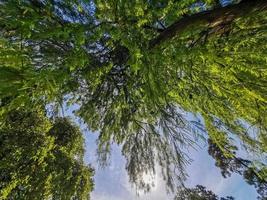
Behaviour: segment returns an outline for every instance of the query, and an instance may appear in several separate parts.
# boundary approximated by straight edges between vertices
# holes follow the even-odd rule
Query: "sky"
[[[109,165],[104,168],[100,167],[97,161],[96,150],[97,148],[96,141],[99,134],[90,132],[83,123],[82,123],[71,113],[79,107],[77,106],[72,106],[64,111],[65,116],[69,116],[75,120],[79,124],[85,139],[85,155],[84,159],[86,163],[91,165],[95,170],[94,180],[95,182],[95,186],[94,190],[91,194],[91,199],[94,200],[173,200],[173,194],[168,194],[166,190],[165,183],[160,173],[156,173],[154,181],[155,185],[148,194],[137,194],[136,190],[129,182],[128,176],[125,167],[125,160],[121,153],[119,146],[113,144]],[[204,186],[208,189],[213,191],[217,195],[221,197],[231,196],[235,197],[235,200],[256,200],[257,194],[254,188],[246,183],[240,175],[233,173],[231,177],[226,179],[221,176],[220,169],[215,166],[215,162],[211,156],[210,157],[207,151],[207,144],[198,142],[199,147],[188,149],[188,156],[193,160],[186,168],[188,175],[191,175],[187,179],[186,186],[193,187],[198,184]],[[189,114],[187,118],[189,120],[194,118],[194,115]]]
[[[86,163],[91,163],[95,170],[95,189],[90,196],[94,200],[164,200],[173,199],[173,194],[167,194],[165,187],[165,183],[159,173],[156,174],[155,179],[155,186],[150,193],[137,195],[136,190],[130,185],[125,167],[125,161],[121,154],[119,146],[113,146],[112,155],[110,161],[110,165],[105,168],[100,168],[97,163],[95,138],[97,138],[97,134],[85,130],[84,135],[85,135],[86,147],[85,159]],[[187,173],[190,174],[186,183],[187,186],[193,187],[198,184],[203,185],[208,189],[212,191],[221,197],[224,196],[233,196],[237,200],[256,200],[257,193],[255,189],[247,184],[245,182],[240,175],[233,174],[231,177],[226,179],[222,177],[219,169],[215,167],[215,163],[211,157],[207,154],[207,146],[204,145],[196,150],[190,149],[189,156],[194,160],[191,164],[187,166]]]

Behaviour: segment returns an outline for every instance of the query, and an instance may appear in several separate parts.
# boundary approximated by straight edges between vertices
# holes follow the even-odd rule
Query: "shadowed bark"
[[[183,31],[191,25],[198,23],[206,23],[209,28],[215,28],[221,25],[228,24],[235,19],[246,15],[251,12],[265,10],[267,9],[267,0],[244,0],[237,4],[231,5],[224,7],[217,8],[188,16],[178,20],[168,27],[163,31],[155,38],[151,40],[149,44],[149,48],[151,49],[172,38]]]

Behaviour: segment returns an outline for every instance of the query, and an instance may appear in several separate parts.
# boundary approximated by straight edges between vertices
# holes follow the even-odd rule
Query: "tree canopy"
[[[57,119],[53,122],[46,117],[43,112],[39,110],[31,111],[21,109],[9,112],[4,122],[1,122],[0,137],[0,194],[1,199],[55,199],[88,199],[90,191],[92,191],[94,185],[92,180],[93,172],[92,168],[83,164],[83,139],[81,134],[77,127],[72,124],[67,118],[63,118]]]
[[[68,106],[79,105],[75,113],[79,117],[87,124],[90,130],[99,132],[99,156],[105,160],[113,142],[122,145],[122,151],[127,161],[127,168],[131,181],[143,188],[144,184],[139,178],[144,172],[153,171],[156,160],[160,164],[168,186],[172,189],[177,182],[182,183],[186,176],[183,165],[189,161],[183,149],[196,143],[196,137],[209,138],[226,157],[234,157],[233,152],[225,147],[231,147],[234,142],[233,138],[237,138],[249,153],[266,155],[267,147],[266,135],[267,131],[267,62],[266,57],[267,41],[267,2],[263,0],[248,0],[234,1],[224,8],[218,0],[171,0],[147,1],[143,0],[133,1],[72,0],[68,1],[32,0],[10,0],[0,2],[0,113],[2,122],[15,109],[37,107],[41,105],[54,105],[55,112],[65,102]],[[55,126],[47,134],[47,138],[53,137],[57,145],[65,145],[65,151],[71,155],[75,152],[81,152],[78,146],[81,140],[69,133],[76,130],[65,124],[65,119],[58,119]],[[202,117],[204,121],[203,125],[189,120],[184,113],[193,113]],[[266,173],[262,173],[262,180],[267,181]],[[255,161],[251,161],[253,166],[259,164]]]

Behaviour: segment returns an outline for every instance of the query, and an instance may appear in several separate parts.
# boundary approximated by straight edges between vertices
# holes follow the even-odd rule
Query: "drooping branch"
[[[163,31],[155,38],[151,40],[149,44],[149,48],[151,49],[172,38],[183,31],[188,27],[195,24],[200,23],[206,23],[210,28],[221,25],[229,23],[235,19],[246,15],[251,12],[255,11],[266,10],[267,8],[267,0],[244,0],[237,4],[231,5],[224,7],[216,8],[212,10],[205,11],[182,18],[172,24]]]

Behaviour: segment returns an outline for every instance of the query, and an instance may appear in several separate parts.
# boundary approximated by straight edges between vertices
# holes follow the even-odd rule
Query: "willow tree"
[[[143,170],[153,171],[154,162],[157,158],[162,166],[170,166],[176,172],[171,165],[179,166],[187,160],[181,147],[194,143],[196,129],[182,113],[191,112],[201,115],[204,119],[205,131],[212,140],[225,154],[229,153],[223,146],[234,133],[248,150],[259,153],[266,152],[266,75],[266,9],[267,3],[263,0],[250,1],[246,0],[233,2],[233,4],[223,7],[216,0],[207,0],[200,2],[196,0],[166,1],[81,1],[20,1],[12,0],[0,4],[1,47],[0,51],[1,75],[0,96],[7,102],[0,108],[3,115],[9,110],[16,107],[37,105],[41,102],[47,104],[51,103],[60,104],[65,101],[70,104],[76,103],[80,106],[75,113],[88,124],[90,130],[99,132],[99,151],[104,159],[112,141],[123,145],[123,150],[127,160],[129,173],[134,183],[138,174],[143,174]],[[246,124],[251,125],[255,131],[247,130]],[[153,140],[162,145],[148,145]],[[143,155],[152,160],[148,161],[143,159]],[[160,154],[166,150],[165,158]],[[174,180],[166,178],[173,184]],[[180,180],[185,177],[181,173]],[[140,167],[143,163],[147,167]]]
[[[1,159],[0,164],[0,199],[79,199],[84,200],[89,198],[89,194],[93,188],[93,171],[90,166],[86,166],[83,162],[83,138],[78,128],[72,124],[67,118],[57,119],[54,123],[46,117],[42,111],[28,111],[22,109],[9,112],[4,121],[1,121],[0,136],[0,155]],[[66,135],[59,139],[59,137],[65,133]]]
[[[88,88],[84,90],[84,95],[79,112],[80,116],[95,130],[100,130],[100,147],[106,142],[114,140],[118,143],[127,144],[128,136],[139,131],[150,132],[154,130],[171,144],[172,128],[167,123],[166,134],[162,134],[160,127],[165,128],[166,117],[165,113],[170,113],[168,108],[174,105],[174,116],[182,116],[178,114],[182,111],[197,113],[203,117],[206,131],[208,135],[226,155],[230,156],[228,150],[223,147],[234,134],[250,152],[266,153],[266,84],[266,26],[266,1],[244,1],[224,7],[219,6],[215,1],[208,1],[203,4],[199,4],[195,1],[149,1],[139,1],[135,2],[125,1],[96,1],[96,15],[99,23],[108,35],[107,48],[103,53],[110,52],[111,56],[107,66],[111,69],[96,75],[102,80],[95,85],[91,83],[91,79],[87,78]],[[182,137],[187,134],[176,128],[180,134],[175,133],[175,140],[189,144],[190,139]],[[192,125],[184,126],[182,121],[174,123],[181,127],[192,129]],[[93,91],[88,95],[87,91]],[[93,76],[94,71],[89,77]]]
[[[216,2],[210,1],[205,6],[206,11],[198,12],[202,8],[192,1],[180,1],[154,2],[148,3],[144,1],[132,2],[125,1],[115,2],[96,1],[98,20],[110,22],[106,26],[111,38],[124,47],[123,52],[127,49],[129,53],[127,64],[134,75],[127,75],[131,77],[136,76],[132,82],[125,77],[129,85],[119,82],[118,84],[122,89],[115,95],[136,101],[134,113],[129,116],[144,115],[153,111],[153,116],[156,120],[157,112],[160,113],[160,108],[171,102],[184,110],[201,114],[205,120],[205,125],[209,132],[209,136],[221,146],[226,135],[230,132],[239,136],[243,142],[249,146],[258,147],[265,152],[266,118],[266,61],[265,57],[266,53],[266,1],[242,1],[238,4],[213,9]],[[244,121],[258,128],[257,141],[247,135],[243,125]],[[150,111],[144,113],[144,109]],[[139,79],[140,84],[136,85]],[[143,104],[146,108],[142,109]]]

